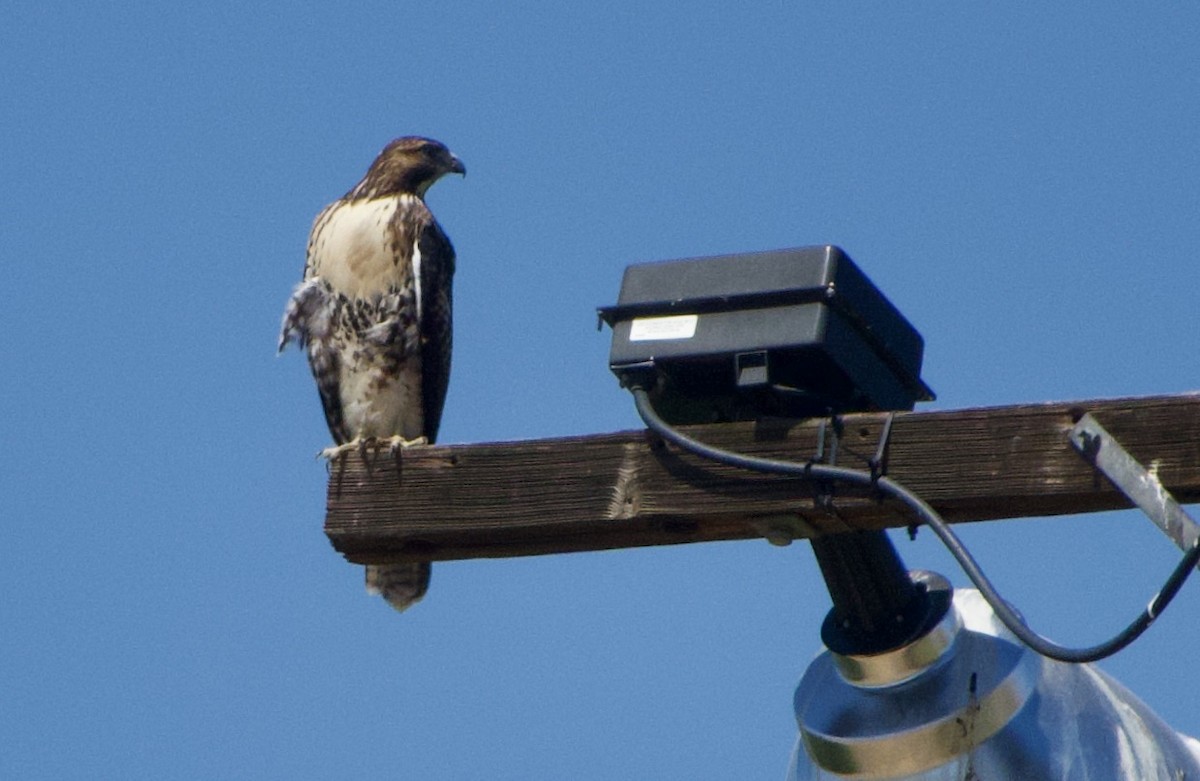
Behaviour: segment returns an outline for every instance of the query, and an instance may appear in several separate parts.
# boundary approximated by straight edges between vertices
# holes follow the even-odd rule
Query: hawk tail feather
[[[380,595],[396,610],[402,612],[420,600],[425,594],[429,584],[431,573],[431,566],[429,562],[366,566],[366,586],[368,593]]]

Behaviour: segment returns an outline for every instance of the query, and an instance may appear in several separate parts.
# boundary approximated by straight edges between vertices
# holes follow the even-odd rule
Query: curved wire
[[[746,470],[873,487],[905,504],[936,534],[1008,630],[1033,651],[1054,660],[1071,663],[1095,662],[1115,654],[1137,639],[1166,608],[1200,561],[1200,539],[1187,551],[1164,584],[1140,615],[1118,634],[1103,643],[1084,648],[1072,648],[1059,645],[1033,631],[1023,619],[1001,596],[949,524],[927,503],[899,483],[885,476],[876,477],[868,472],[824,464],[791,462],[745,455],[707,445],[677,430],[659,417],[643,387],[632,387],[638,413],[649,428],[664,439],[703,458]]]

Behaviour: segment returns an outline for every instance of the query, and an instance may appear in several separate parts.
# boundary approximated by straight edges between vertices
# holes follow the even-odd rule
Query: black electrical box
[[[763,415],[809,416],[859,411],[912,409],[915,402],[934,398],[920,377],[924,339],[840,248],[834,246],[811,247],[640,264],[626,267],[617,306],[600,308],[599,316],[613,328],[610,367],[625,386],[640,385],[649,390],[662,417],[672,423],[695,423],[757,418]]]

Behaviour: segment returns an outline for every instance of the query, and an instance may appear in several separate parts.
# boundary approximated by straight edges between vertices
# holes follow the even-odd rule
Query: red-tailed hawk
[[[322,452],[334,460],[350,449],[381,444],[391,448],[435,441],[448,384],[451,350],[451,286],[455,263],[454,247],[423,201],[427,189],[446,173],[466,174],[464,164],[441,143],[423,137],[403,137],[388,143],[362,178],[345,196],[327,206],[316,218],[309,237],[304,278],[287,304],[279,345],[281,351],[293,340],[305,347],[331,433],[338,446]],[[429,563],[366,567],[367,591],[381,594],[396,610],[403,610],[424,596],[431,575]]]

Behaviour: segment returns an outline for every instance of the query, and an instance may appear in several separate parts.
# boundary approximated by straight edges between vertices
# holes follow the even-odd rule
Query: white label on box
[[[698,320],[698,316],[694,314],[673,316],[642,318],[635,318],[631,324],[629,340],[632,342],[649,341],[690,339],[694,336]]]

